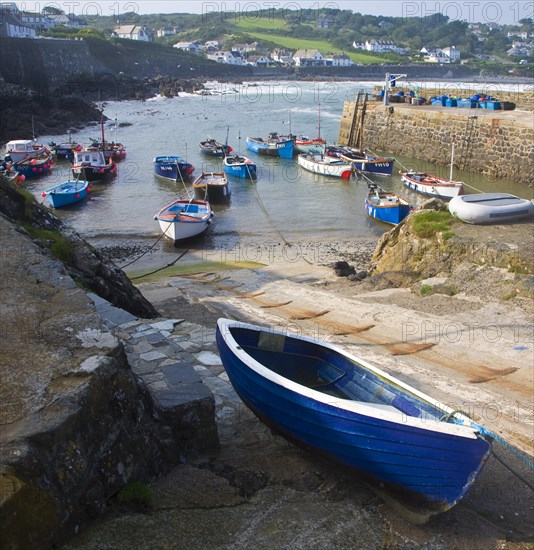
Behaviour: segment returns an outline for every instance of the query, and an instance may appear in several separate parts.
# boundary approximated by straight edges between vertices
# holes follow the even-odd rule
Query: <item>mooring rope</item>
[[[180,260],[183,256],[189,252],[189,249],[187,249],[177,258],[172,262],[153,271],[136,277],[131,278],[131,280],[134,280],[141,279],[148,276],[156,273],[165,269],[169,267],[171,267]]]

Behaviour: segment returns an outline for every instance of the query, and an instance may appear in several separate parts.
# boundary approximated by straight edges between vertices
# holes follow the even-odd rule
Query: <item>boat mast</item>
[[[453,179],[453,172],[454,154],[454,148],[455,146],[453,141],[452,145],[451,156],[450,170],[450,174],[449,181],[452,181]]]
[[[320,100],[318,103],[318,138],[320,141],[321,137],[321,121],[320,117],[321,113],[320,108]]]
[[[104,121],[102,116],[101,119],[101,127],[102,145],[102,151],[105,152],[105,144],[104,125]]]

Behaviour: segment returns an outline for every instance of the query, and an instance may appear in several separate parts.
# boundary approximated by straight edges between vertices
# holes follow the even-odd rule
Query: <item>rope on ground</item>
[[[140,259],[154,248],[161,239],[166,235],[168,230],[173,226],[170,222],[168,226],[166,229],[150,247],[144,252],[142,254],[123,266],[119,266],[120,269],[123,269],[131,265]]]
[[[534,485],[532,484],[522,476],[509,467],[494,451],[492,448],[491,454],[501,463],[502,467],[503,466],[511,473],[514,475],[532,490],[534,491]]]
[[[273,227],[277,232],[284,243],[288,246],[293,247],[294,245],[287,240],[279,229],[277,228],[272,219],[261,198],[257,189],[257,185],[254,185],[255,191],[257,198],[259,204],[264,213],[269,221]],[[311,265],[311,263],[305,257],[301,257],[304,261]]]
[[[174,265],[186,254],[190,251],[187,249],[177,258],[172,262],[153,271],[136,277],[131,278],[131,280],[135,280],[143,278],[156,273]]]

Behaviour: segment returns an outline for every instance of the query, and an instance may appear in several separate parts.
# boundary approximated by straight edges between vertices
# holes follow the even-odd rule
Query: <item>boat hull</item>
[[[48,156],[44,158],[36,158],[26,159],[13,164],[13,168],[21,175],[24,175],[26,179],[35,179],[48,174],[50,171],[52,158]]]
[[[408,204],[384,205],[373,204],[368,196],[365,201],[365,207],[369,216],[379,221],[390,224],[395,225],[399,224],[402,221],[408,216],[411,210],[411,206]]]
[[[490,444],[469,427],[413,417],[413,413],[407,405],[405,413],[395,416],[382,412],[387,406],[337,398],[325,389],[319,391],[303,386],[284,376],[280,363],[271,370],[269,361],[285,361],[287,370],[299,371],[302,361],[309,362],[300,376],[314,378],[321,368],[351,372],[349,368],[362,369],[370,382],[376,380],[376,396],[389,392],[383,379],[387,374],[379,370],[369,372],[365,362],[326,343],[224,319],[219,319],[216,338],[222,362],[232,384],[244,403],[262,419],[289,439],[360,472],[406,498],[410,503],[423,505],[433,512],[442,512],[452,507],[466,494],[489,456]],[[316,377],[317,384],[342,386],[342,377],[333,381],[326,374],[323,379]],[[345,387],[348,391],[353,380],[349,377]]]
[[[534,215],[534,204],[530,201],[526,199],[522,199],[513,195],[504,193],[480,193],[482,194],[465,195],[452,198],[448,206],[450,213],[466,223],[475,224],[493,224],[497,223],[519,221],[530,218]]]
[[[349,179],[352,173],[352,168],[351,164],[345,163],[337,158],[337,160],[327,156],[319,155],[306,155],[302,154],[298,156],[298,164],[307,171],[326,176],[337,177],[344,179]]]
[[[59,208],[73,204],[82,201],[87,198],[91,184],[87,181],[69,181],[45,190],[43,194],[53,208]]]
[[[245,157],[239,157],[236,161],[235,157],[226,157],[224,161],[224,169],[225,173],[242,179],[254,179],[257,174],[257,165],[249,159]]]
[[[103,166],[84,166],[76,165],[72,167],[72,173],[74,178],[81,180],[92,182],[101,181],[110,178],[115,175],[116,171],[114,163]]]
[[[154,158],[153,164],[154,172],[157,176],[175,181],[180,181],[188,179],[191,177],[195,169],[193,165],[185,161],[180,157],[164,156]]]
[[[260,138],[251,138],[247,137],[246,142],[247,148],[252,151],[262,155],[272,156],[289,159],[293,158],[294,150],[294,140],[281,140],[283,141],[273,140],[265,141]]]
[[[179,199],[161,209],[154,217],[158,222],[163,235],[167,238],[175,242],[194,237],[201,234],[206,231],[211,223],[211,219],[213,215],[209,203],[205,201]]]
[[[196,193],[211,202],[226,202],[230,199],[231,189],[228,181],[224,173],[203,173],[197,178],[196,178],[192,185]]]
[[[439,178],[436,178],[437,181],[432,183],[425,183],[425,177],[414,173],[401,173],[401,179],[406,187],[420,194],[446,199],[450,199],[463,194],[464,190],[462,182],[448,182]],[[422,178],[420,180],[416,178]]]

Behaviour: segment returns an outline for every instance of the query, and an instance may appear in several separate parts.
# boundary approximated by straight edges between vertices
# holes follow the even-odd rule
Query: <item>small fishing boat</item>
[[[195,191],[203,194],[203,198],[213,202],[225,202],[229,200],[231,192],[231,189],[228,181],[224,173],[204,172],[195,179],[192,185]]]
[[[86,147],[86,151],[103,151],[105,158],[107,159],[111,158],[115,161],[124,159],[126,156],[126,149],[124,145],[120,143],[105,141],[103,146],[100,142],[94,141],[92,144]]]
[[[321,138],[320,104],[318,103],[318,138],[310,138],[306,136],[298,135],[295,139],[295,149],[297,153],[325,153],[326,145],[326,140]]]
[[[88,195],[92,184],[90,182],[78,180],[79,181],[68,181],[47,189],[42,192],[42,198],[46,197],[52,207],[59,208],[79,202],[85,199]]]
[[[337,157],[333,157],[320,154],[298,154],[298,164],[307,171],[327,176],[339,177],[343,179],[349,179],[353,171],[352,165],[343,161]]]
[[[423,172],[408,171],[401,174],[401,179],[408,188],[425,195],[433,196],[445,199],[451,199],[457,196],[464,194],[464,183],[460,181],[453,181],[454,155],[455,146],[453,142],[451,150],[450,175],[448,180],[440,177]]]
[[[102,151],[75,151],[72,169],[72,173],[75,179],[93,182],[107,179],[115,175],[117,170],[115,162],[110,158],[106,159]]]
[[[293,158],[295,141],[292,137],[284,137],[280,136],[275,132],[271,132],[266,140],[260,137],[246,137],[246,144],[248,149],[259,154],[270,156],[276,156],[282,158],[289,159]]]
[[[79,143],[72,140],[71,133],[72,132],[68,131],[68,140],[64,142],[61,142],[58,144],[54,142],[50,142],[49,145],[53,154],[59,159],[66,159],[72,161],[74,157],[74,152],[83,150],[83,146]]]
[[[12,162],[8,162],[4,160],[5,161],[0,161],[0,179],[5,182],[17,185],[19,181],[24,182],[25,176],[21,177],[19,173],[15,170]]]
[[[382,222],[394,225],[398,224],[405,219],[412,210],[412,207],[406,199],[395,193],[386,191],[375,184],[368,184],[369,190],[365,200],[365,207],[369,216]]]
[[[187,162],[180,156],[172,156],[167,155],[163,156],[158,156],[153,159],[153,166],[155,174],[158,176],[176,181],[183,181],[191,177],[195,169],[193,165]]]
[[[451,199],[448,206],[450,213],[466,223],[475,224],[487,224],[516,221],[520,221],[531,217],[534,213],[534,205],[532,201],[520,198],[514,195],[503,193],[481,193],[458,196]]]
[[[200,143],[200,152],[206,155],[218,157],[224,157],[228,155],[233,149],[229,145],[223,144],[214,139],[210,138]]]
[[[298,153],[324,153],[326,146],[326,140],[319,138],[310,138],[306,136],[300,136],[295,137],[295,148]]]
[[[358,171],[384,176],[391,176],[393,171],[395,159],[392,157],[381,157],[376,155],[365,149],[359,149],[348,147],[340,147],[332,146],[327,149],[327,154],[340,157],[343,161],[351,163]]]
[[[201,200],[187,199],[178,199],[161,209],[153,218],[159,222],[160,228],[164,236],[176,242],[185,239],[198,235],[205,231],[211,223],[211,219],[213,215],[209,202]]]
[[[32,158],[49,156],[51,152],[43,145],[34,143],[32,140],[12,140],[7,143],[5,147],[5,154],[14,164]]]
[[[51,154],[48,154],[24,159],[18,162],[13,162],[13,169],[19,173],[19,177],[23,175],[25,179],[34,179],[46,175],[50,172],[53,161]]]
[[[410,189],[421,194],[448,199],[464,194],[464,186],[463,182],[459,181],[448,180],[425,172],[402,172],[401,178],[404,184]]]
[[[223,161],[225,173],[244,179],[255,179],[257,172],[257,166],[253,161],[246,157],[238,154],[226,156]]]
[[[312,451],[355,469],[367,480],[373,482],[395,499],[418,509],[423,508],[428,516],[451,509],[469,491],[489,456],[491,448],[489,432],[465,415],[435,400],[362,359],[345,352],[341,348],[318,339],[225,319],[218,319],[216,339],[222,363],[236,392],[247,406],[265,423],[290,440]]]

